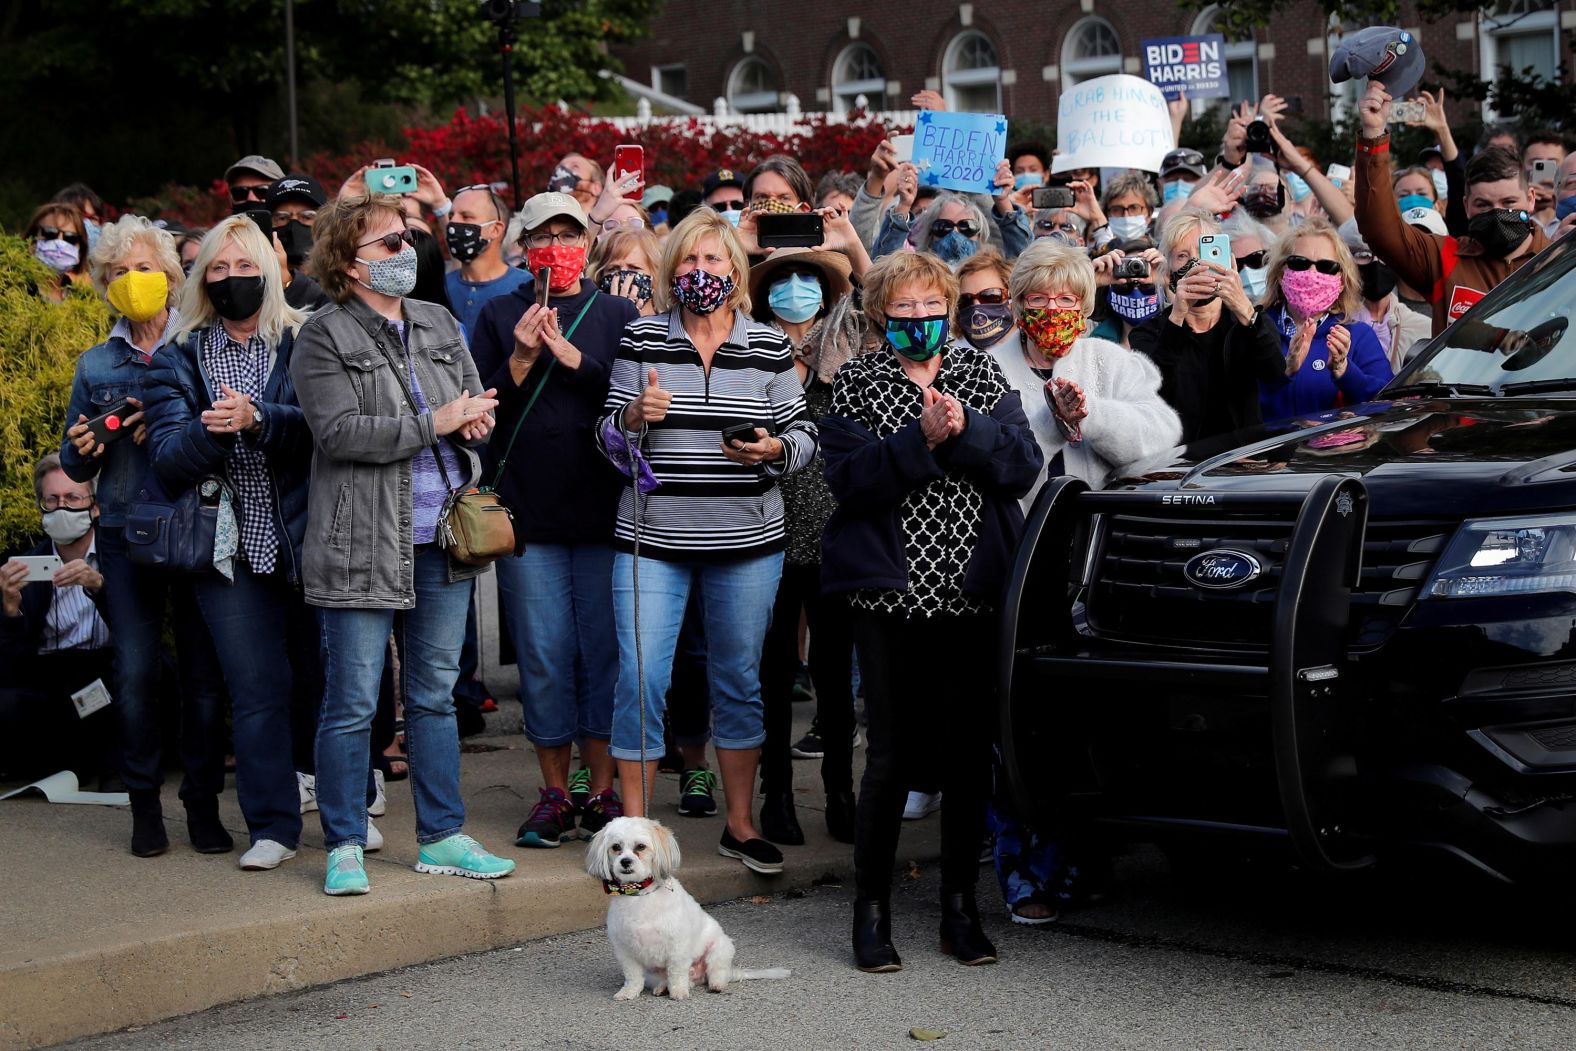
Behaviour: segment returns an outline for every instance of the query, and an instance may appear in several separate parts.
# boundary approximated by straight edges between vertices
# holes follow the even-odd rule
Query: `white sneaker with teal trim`
[[[437,842],[421,845],[415,870],[419,872],[460,876],[475,879],[496,879],[509,875],[515,868],[515,861],[492,855],[473,838],[462,833],[457,833]]]
[[[350,844],[332,850],[328,855],[324,887],[324,892],[331,896],[359,895],[369,893],[370,887],[363,861],[363,849],[356,845]]]

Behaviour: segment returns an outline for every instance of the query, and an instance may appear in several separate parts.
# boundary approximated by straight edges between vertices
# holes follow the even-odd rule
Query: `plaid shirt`
[[[240,550],[254,573],[267,574],[275,569],[279,543],[272,511],[272,480],[264,453],[245,435],[240,435],[226,460],[226,472],[237,495],[239,506]],[[230,337],[222,325],[216,325],[206,331],[202,346],[202,365],[213,386],[211,393],[215,400],[224,397],[221,384],[256,401],[261,399],[266,382],[269,364],[269,351],[262,337],[254,335],[243,346]],[[243,428],[253,421],[237,421]]]

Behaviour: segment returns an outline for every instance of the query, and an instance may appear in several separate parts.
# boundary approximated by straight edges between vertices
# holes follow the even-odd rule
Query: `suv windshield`
[[[1576,335],[1569,331],[1576,306],[1576,237],[1561,239],[1491,292],[1392,381],[1385,394],[1403,394],[1408,387],[1447,387],[1462,393],[1511,395],[1576,389]]]

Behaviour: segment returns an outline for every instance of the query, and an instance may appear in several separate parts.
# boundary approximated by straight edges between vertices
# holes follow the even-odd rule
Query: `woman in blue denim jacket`
[[[171,307],[185,279],[171,235],[142,217],[128,216],[105,227],[90,257],[91,280],[118,316],[107,340],[82,353],[77,362],[60,456],[66,475],[79,482],[97,478],[98,525],[97,544],[116,665],[112,693],[121,731],[120,773],[130,795],[133,818],[132,852],[141,858],[161,854],[169,847],[159,798],[163,775],[158,689],[162,632],[167,609],[173,608],[174,636],[180,663],[182,798],[193,844],[200,852],[227,852],[233,844],[218,819],[217,796],[224,786],[224,726],[218,668],[187,577],[131,563],[126,556],[125,512],[142,488],[150,464],[142,408],[152,363],[168,351],[167,343],[180,318]],[[105,444],[96,441],[86,422],[126,401],[134,411],[125,419],[128,436]]]

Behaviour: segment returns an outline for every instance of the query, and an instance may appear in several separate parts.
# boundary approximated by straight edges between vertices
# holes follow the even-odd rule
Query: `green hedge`
[[[17,237],[0,234],[0,551],[16,549],[40,533],[39,516],[32,486],[32,469],[38,458],[59,448],[76,360],[83,351],[102,341],[111,326],[107,306],[87,287],[73,289],[62,304],[50,303],[35,291],[49,279],[50,271],[33,257],[27,242]]]

